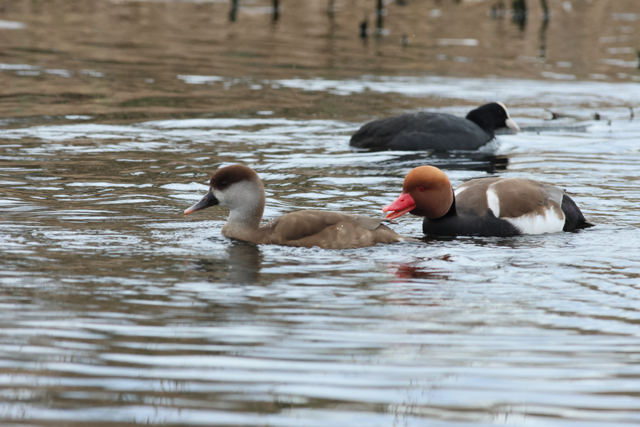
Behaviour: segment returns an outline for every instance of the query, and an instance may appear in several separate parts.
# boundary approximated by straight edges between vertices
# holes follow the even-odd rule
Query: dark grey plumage
[[[505,106],[500,103],[489,103],[469,112],[465,118],[443,113],[422,112],[391,117],[372,121],[361,127],[351,138],[350,145],[354,147],[375,150],[397,150],[408,151],[431,150],[438,151],[461,150],[476,150],[491,141],[495,136],[495,130],[504,127],[510,127],[518,130],[517,124],[511,120]]]

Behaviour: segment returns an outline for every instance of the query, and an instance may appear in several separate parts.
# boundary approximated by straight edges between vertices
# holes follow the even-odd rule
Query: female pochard
[[[367,247],[380,243],[389,243],[412,240],[399,235],[382,223],[385,219],[377,219],[364,216],[316,210],[307,210],[290,213],[274,219],[263,226],[260,225],[265,205],[265,193],[263,184],[255,171],[246,166],[237,164],[219,169],[211,179],[209,191],[202,200],[185,211],[184,215],[213,206],[218,205],[228,207],[230,211],[228,220],[222,229],[222,234],[228,237],[257,244],[272,244],[305,247],[318,247],[328,249],[339,249]]]

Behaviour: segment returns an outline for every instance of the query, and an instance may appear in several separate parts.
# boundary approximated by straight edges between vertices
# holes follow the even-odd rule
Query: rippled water
[[[635,425],[639,422],[640,332],[640,233],[638,180],[640,124],[623,104],[636,95],[634,86],[612,93],[597,84],[577,83],[555,98],[547,85],[528,81],[490,81],[523,127],[540,131],[500,136],[500,142],[479,153],[430,154],[350,151],[347,138],[360,124],[336,120],[303,120],[264,116],[228,119],[204,118],[104,124],[70,118],[72,123],[4,128],[2,138],[0,220],[1,273],[0,420],[36,425],[130,424],[332,426],[412,425]],[[596,227],[581,232],[511,238],[456,238],[341,251],[249,245],[219,235],[227,214],[221,208],[183,217],[181,212],[204,194],[208,177],[218,166],[240,161],[257,169],[268,190],[266,219],[301,208],[341,210],[375,216],[399,192],[404,174],[414,166],[429,163],[445,167],[454,184],[491,173],[545,180],[566,188]],[[385,84],[374,78],[349,82],[297,81],[306,90],[350,87],[354,92],[368,86],[384,92]],[[579,117],[550,122],[545,108],[527,106],[526,96],[538,92],[540,105],[553,105]],[[431,79],[395,79],[389,91],[432,91]],[[464,86],[468,95],[488,84],[486,80],[441,79],[439,88]],[[393,227],[401,233],[421,237],[421,220],[406,216]],[[446,110],[463,115],[466,106]]]
[[[619,426],[640,424],[640,180],[640,89],[636,53],[640,20],[634,0],[528,0],[525,20],[514,20],[513,2],[467,1],[386,1],[383,35],[357,36],[362,19],[373,27],[374,1],[282,1],[279,19],[272,22],[271,0],[242,0],[235,22],[229,22],[229,1],[15,1],[0,4],[0,425],[43,426],[124,426],[133,424],[312,427],[339,426]],[[595,227],[579,232],[509,238],[461,237],[339,251],[244,244],[220,235],[227,211],[214,208],[185,217],[181,213],[205,194],[208,178],[219,166],[240,162],[255,168],[267,186],[266,220],[304,207],[376,215],[399,194],[404,176],[412,167],[430,163],[445,169],[455,187],[467,179],[491,175],[535,178],[566,188]],[[524,132],[504,135],[482,151],[452,153],[364,152],[348,149],[349,136],[367,119],[428,108],[460,115],[491,99],[505,102]],[[403,234],[423,239],[420,219],[403,215],[392,228]],[[327,3],[335,4],[334,16],[327,16]]]

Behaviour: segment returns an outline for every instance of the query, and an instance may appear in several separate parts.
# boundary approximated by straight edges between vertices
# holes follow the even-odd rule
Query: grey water
[[[399,65],[372,73],[361,65],[349,69],[339,48],[324,55],[342,60],[300,71],[281,68],[283,55],[304,58],[304,49],[284,43],[297,34],[287,23],[292,9],[285,1],[277,26],[257,24],[264,2],[246,2],[229,30],[218,15],[214,38],[223,27],[246,50],[214,51],[215,60],[243,61],[234,73],[204,66],[204,45],[173,35],[182,22],[198,22],[190,36],[207,38],[200,8],[218,8],[223,3],[95,2],[88,6],[68,0],[63,16],[34,2],[0,16],[13,24],[0,65],[0,81],[7,92],[0,113],[0,425],[34,426],[214,425],[219,426],[631,426],[640,424],[640,135],[638,74],[630,68],[601,70],[602,61],[573,80],[558,71],[524,70],[531,58],[515,56],[503,63],[525,71],[514,76],[489,75],[483,54],[464,53],[486,67],[457,77],[459,61],[435,74],[402,73]],[[267,192],[266,220],[298,209],[325,209],[375,216],[399,194],[405,174],[415,166],[431,163],[444,169],[455,187],[469,179],[486,176],[525,177],[549,182],[566,189],[595,227],[577,232],[503,238],[423,238],[420,218],[403,215],[392,228],[422,241],[351,250],[258,246],[231,240],[219,234],[228,212],[213,208],[184,217],[182,212],[205,194],[209,177],[218,167],[240,162],[253,167],[264,181]],[[472,106],[495,99],[505,102],[524,132],[503,135],[478,152],[366,152],[349,149],[349,137],[364,121],[405,111],[436,110],[463,116]],[[159,26],[173,56],[181,45],[191,57],[182,68],[144,32],[129,45],[77,41],[70,28],[107,33],[116,39],[137,26]],[[426,48],[413,39],[403,64],[412,71],[413,59],[447,48],[451,59],[470,47],[440,43]],[[336,43],[350,38],[348,23],[360,10],[336,1]],[[458,9],[465,19],[485,1],[459,5],[428,2],[427,20]],[[617,41],[637,30],[637,14],[623,8],[608,15],[621,29]],[[372,38],[354,61],[373,60],[395,48]],[[550,1],[556,13],[550,28],[571,13],[592,13],[578,1],[571,7]],[[268,57],[252,55],[253,42],[269,33],[277,52]],[[540,41],[532,17],[522,43]],[[79,21],[83,6],[110,13]],[[308,31],[316,33],[325,21],[309,17]],[[496,35],[520,31],[496,22]],[[113,62],[96,60],[106,51],[120,54]],[[147,61],[134,60],[133,50],[147,53]],[[395,32],[392,3],[387,25]],[[253,61],[264,61],[267,71],[259,71]],[[349,49],[362,48],[356,34]],[[239,30],[255,25],[257,36]],[[49,52],[47,42],[64,49]]]
[[[586,131],[525,132],[504,136],[481,153],[455,153],[359,152],[348,149],[348,138],[359,124],[337,120],[299,120],[282,118],[176,119],[117,125],[79,123],[18,127],[0,130],[3,143],[0,235],[2,311],[0,325],[1,419],[36,425],[81,425],[89,422],[200,425],[593,425],[638,424],[640,360],[640,234],[638,177],[640,124],[623,107],[598,110],[607,120],[581,120]],[[596,227],[579,232],[509,238],[455,238],[341,251],[252,245],[230,240],[219,234],[227,212],[215,210],[182,217],[182,211],[206,192],[208,177],[218,166],[240,161],[256,169],[268,188],[266,219],[303,208],[338,210],[376,216],[400,191],[404,175],[417,164],[436,164],[446,169],[455,187],[464,180],[493,174],[536,178],[565,187]],[[544,109],[514,108],[512,114],[523,126],[546,125]],[[406,215],[393,228],[404,234],[421,237],[420,219]],[[506,86],[500,88],[508,102],[517,105],[520,97]],[[564,111],[581,110],[565,98]],[[406,87],[431,84],[408,79]],[[605,97],[593,83],[590,93]],[[532,91],[546,86],[527,82]],[[585,83],[575,86],[579,96]],[[448,83],[475,84],[451,79]]]

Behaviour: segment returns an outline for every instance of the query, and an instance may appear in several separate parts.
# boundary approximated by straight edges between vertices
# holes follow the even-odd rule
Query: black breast
[[[438,219],[432,220],[425,218],[423,224],[423,232],[429,235],[452,236],[486,236],[509,237],[521,234],[512,224],[505,220],[496,218],[490,210],[484,216],[480,216],[473,212],[460,212],[452,215],[448,215]]]

